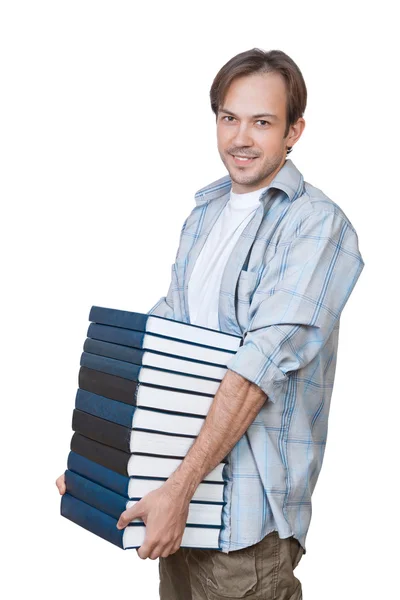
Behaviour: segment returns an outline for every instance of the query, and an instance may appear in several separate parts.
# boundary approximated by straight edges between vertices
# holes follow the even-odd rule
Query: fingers
[[[165,544],[160,544],[159,540],[153,539],[146,539],[141,547],[137,549],[137,553],[141,559],[150,558],[152,561],[160,557],[164,557],[165,558],[174,553],[180,548],[180,541],[173,540],[172,542]]]
[[[55,483],[56,483],[60,495],[63,495],[66,491],[65,479],[65,475],[64,473],[58,477]]]
[[[142,501],[138,501],[135,505],[129,508],[122,513],[121,514],[118,521],[116,525],[117,529],[122,529],[126,527],[133,519],[139,518],[143,521],[142,517],[147,517],[144,513],[144,506]]]

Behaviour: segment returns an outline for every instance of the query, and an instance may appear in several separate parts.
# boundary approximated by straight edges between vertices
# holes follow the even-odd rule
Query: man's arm
[[[228,370],[219,387],[209,410],[203,426],[198,436],[183,461],[169,479],[168,484],[180,494],[184,494],[189,502],[199,484],[210,471],[217,466],[244,434],[257,415],[267,398],[266,394],[256,385],[235,372]]]

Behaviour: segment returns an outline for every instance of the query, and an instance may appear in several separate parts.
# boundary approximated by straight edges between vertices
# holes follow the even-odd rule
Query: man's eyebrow
[[[267,117],[275,119],[278,119],[278,116],[271,113],[260,113],[262,114],[258,114],[252,115],[252,118],[258,118]],[[219,109],[219,112],[223,112],[227,114],[232,116],[237,117],[237,115],[231,111],[223,107]]]

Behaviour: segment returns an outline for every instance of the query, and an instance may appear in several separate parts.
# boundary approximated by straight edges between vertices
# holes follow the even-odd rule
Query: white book
[[[132,429],[142,429],[152,431],[182,435],[198,436],[205,421],[205,417],[192,417],[175,414],[166,413],[150,410],[138,408],[134,411],[131,426]]]
[[[71,440],[71,444],[70,448],[72,452],[116,472],[126,477],[145,477],[157,479],[168,479],[181,463],[184,458],[177,458],[169,456],[156,456],[153,451],[150,455],[134,454],[117,449],[108,445],[87,437],[83,434],[75,432]],[[204,477],[203,481],[220,483],[225,481],[223,472],[226,462],[221,462],[211,471]],[[146,432],[146,436],[152,437],[156,434]],[[135,431],[135,435],[141,432]]]
[[[165,483],[166,479],[159,479],[147,477],[128,477],[118,473],[90,459],[71,451],[68,456],[68,470],[72,471],[80,475],[129,499],[133,500],[141,498],[150,492],[160,488]],[[201,482],[195,490],[192,500],[200,502],[224,503],[224,485],[222,481],[218,483],[214,482]]]
[[[186,524],[203,525],[221,526],[222,512],[223,506],[216,504],[197,504],[190,501],[188,515]],[[135,505],[139,500],[128,500],[126,506],[128,508]],[[141,518],[135,518],[130,522],[142,522]]]
[[[128,492],[129,498],[141,498],[151,491],[158,489],[165,483],[165,480],[159,480],[147,478],[130,478],[128,486]],[[224,488],[224,484],[200,483],[195,492],[192,498],[193,501],[223,502]]]
[[[96,306],[92,306],[89,316],[89,321],[114,326],[151,333],[163,336],[192,342],[203,345],[226,349],[235,352],[238,348],[241,342],[241,337],[239,336],[196,325],[189,324],[163,317],[140,313]]]
[[[83,352],[80,361],[81,366],[87,368],[141,383],[145,383],[193,392],[215,395],[220,384],[220,381],[206,378],[176,373],[139,365],[104,356]]]
[[[159,369],[180,373],[215,379],[220,381],[226,373],[227,369],[223,367],[188,359],[180,358],[164,354],[132,347],[91,338],[86,338],[83,349],[86,352],[120,360],[138,365],[147,366]]]
[[[182,462],[182,459],[178,459],[165,457],[138,455],[133,454],[128,461],[128,476],[150,476],[164,478],[169,478]],[[216,482],[220,482],[224,481],[223,474],[224,463],[220,463],[204,477],[204,481]]]
[[[164,337],[150,333],[144,333],[127,329],[94,323],[90,323],[87,333],[87,337],[93,339],[121,345],[133,348],[156,352],[176,357],[180,357],[192,360],[225,367],[227,363],[234,354],[234,352],[228,350],[224,350]]]
[[[167,370],[190,374],[213,379],[222,380],[227,371],[227,368],[199,362],[191,360],[185,360],[163,354],[158,354],[154,352],[146,351],[143,354],[142,364],[146,366],[154,367]]]
[[[131,432],[129,443],[131,453],[139,453],[172,456],[184,458],[195,441],[195,438],[163,434],[137,430]]]
[[[180,547],[209,548],[218,548],[218,544],[220,529],[215,528],[190,526],[184,529],[184,531]],[[130,525],[124,529],[123,538],[123,545],[124,549],[135,548],[139,547],[144,543],[145,535],[145,526],[137,525]]]
[[[213,396],[204,396],[187,392],[168,389],[155,388],[144,385],[138,385],[136,393],[136,406],[141,407],[154,408],[173,412],[177,412],[205,416],[207,415],[214,398]]]

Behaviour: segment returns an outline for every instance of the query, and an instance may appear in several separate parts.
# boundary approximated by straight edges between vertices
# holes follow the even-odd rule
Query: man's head
[[[265,52],[256,48],[237,55],[228,61],[220,70],[214,80],[210,90],[211,107],[216,116],[218,150],[232,180],[232,190],[237,193],[243,193],[259,189],[268,185],[285,162],[286,156],[300,137],[305,127],[304,114],[307,98],[306,86],[300,70],[291,58],[283,52],[276,50]],[[235,157],[251,157],[247,161]]]

